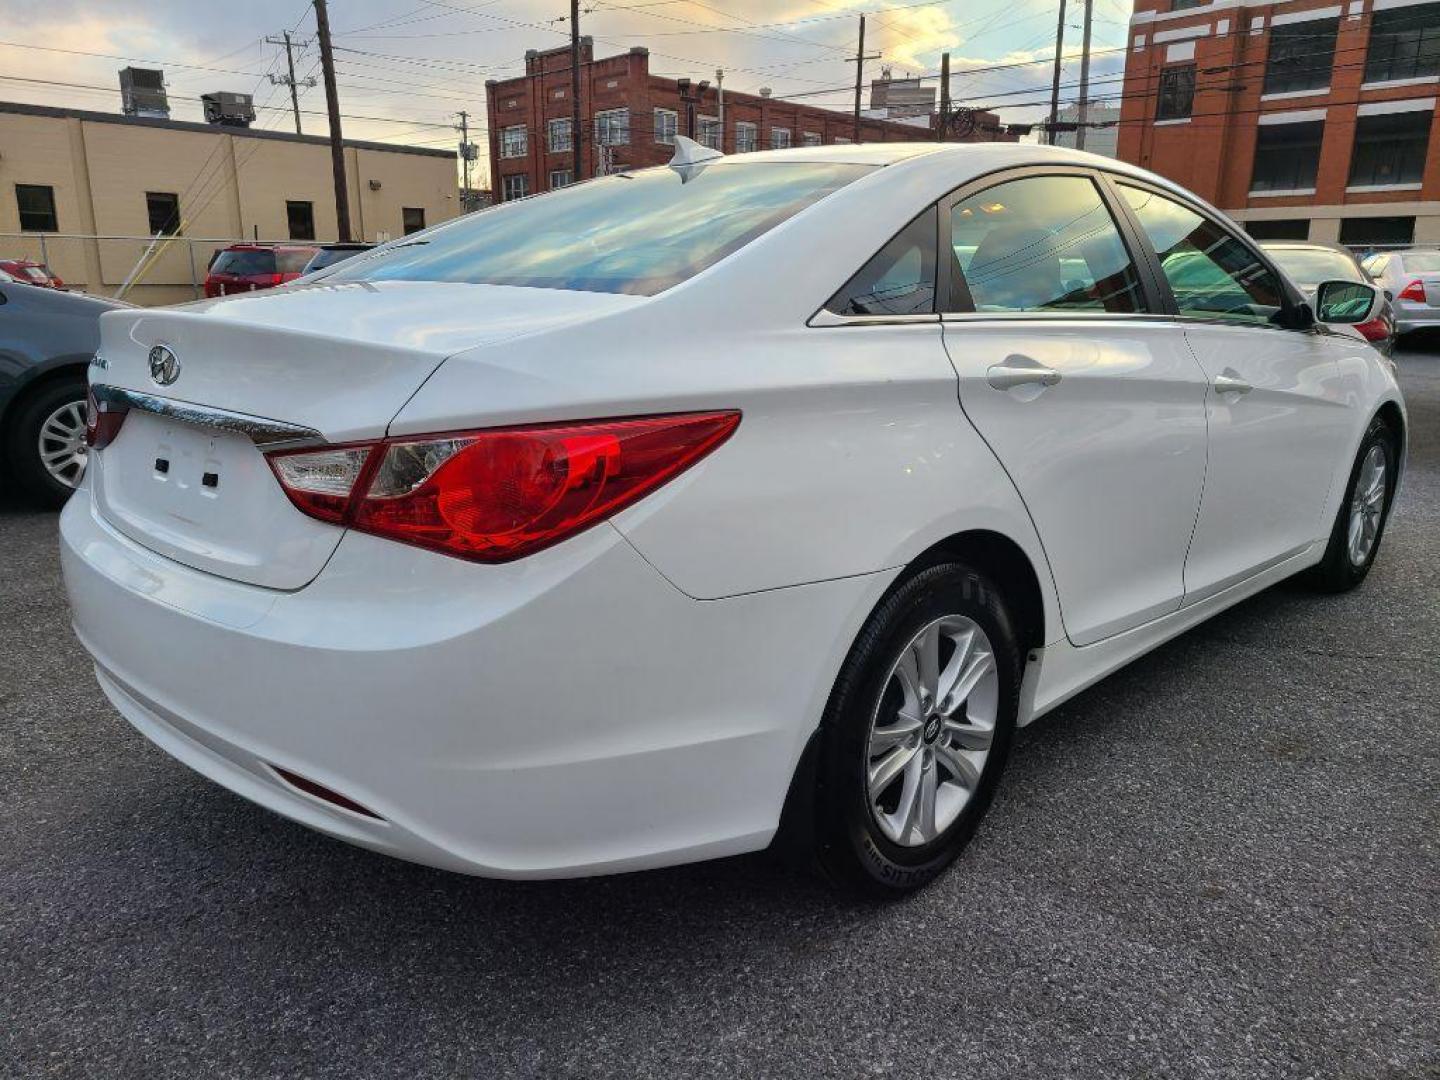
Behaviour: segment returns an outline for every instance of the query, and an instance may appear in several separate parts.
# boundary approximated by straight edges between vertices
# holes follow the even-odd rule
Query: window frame
[[[317,238],[317,231],[315,223],[314,200],[297,200],[285,199],[288,240],[294,242],[314,242]],[[295,236],[294,220],[295,208],[304,207],[309,217],[309,236]]]
[[[498,157],[503,160],[511,160],[528,157],[528,129],[524,123],[501,127],[499,135]],[[518,141],[513,142],[506,137],[517,131],[519,132]]]
[[[19,223],[19,231],[23,233],[60,233],[59,225],[58,204],[53,185],[27,183],[16,182],[14,186],[17,210],[17,219]],[[26,212],[21,205],[20,198],[21,189],[30,189],[46,192],[48,196],[50,223],[55,227],[51,228],[35,228],[26,226],[25,219]]]
[[[1411,109],[1357,116],[1353,128],[1346,177],[1346,190],[1387,189],[1403,190],[1420,188],[1424,179],[1424,171],[1434,134],[1434,108],[1428,109]],[[1402,118],[1423,117],[1424,127],[1423,141],[1418,156],[1418,171],[1413,179],[1382,181],[1374,180],[1375,170],[1384,160],[1384,150],[1376,154],[1374,147],[1389,148],[1392,160],[1400,160],[1396,150],[1398,139],[1394,132],[1361,135],[1366,121],[1386,121]],[[1370,179],[1356,178],[1356,167],[1360,163],[1362,146],[1366,157],[1370,159]],[[1419,136],[1409,136],[1406,142],[1421,143]]]
[[[594,135],[596,145],[609,147],[622,146],[629,146],[631,142],[632,116],[628,106],[597,110],[594,114]],[[623,127],[624,139],[616,139],[617,130]],[[623,125],[619,122],[623,116]]]
[[[572,152],[574,146],[572,117],[553,117],[546,120],[545,138],[546,142],[546,152],[553,154]],[[556,133],[562,129],[564,133],[563,140],[556,139]],[[516,156],[526,156],[524,153]]]
[[[1262,95],[1318,93],[1331,87],[1334,76],[1334,56],[1339,33],[1340,15],[1324,19],[1309,19],[1270,28],[1266,42],[1266,55],[1262,77]],[[1283,65],[1292,63],[1295,57],[1276,57],[1276,33],[1280,35],[1282,50],[1289,51],[1298,41],[1321,36],[1312,32],[1313,28],[1322,23],[1329,24],[1333,32],[1329,36],[1329,44],[1323,64],[1319,62],[1320,51],[1304,49],[1301,54],[1310,62],[1296,65],[1290,70],[1285,70]],[[1291,85],[1292,82],[1303,83],[1306,74],[1317,80],[1323,75],[1323,80],[1309,85]]]
[[[652,114],[653,140],[656,145],[676,146],[676,138],[679,134],[678,115],[677,110],[654,106]],[[661,119],[662,115],[666,118],[662,123]],[[662,136],[668,134],[668,138]]]
[[[426,220],[425,207],[401,206],[402,222],[402,233],[407,236],[424,230],[427,226]],[[420,221],[417,227],[411,229],[406,219],[408,214],[419,213]]]
[[[181,234],[181,213],[178,193],[168,192],[146,191],[145,194],[148,225],[150,229],[149,236],[176,236]],[[155,218],[153,200],[164,199],[170,200],[170,212],[159,229],[155,228]]]
[[[501,202],[506,203],[530,197],[529,184],[529,173],[511,173],[500,175],[500,189],[502,196]],[[512,180],[518,180],[525,189],[521,194],[515,197],[511,197],[508,190]]]
[[[1197,92],[1197,64],[1190,62],[1173,64],[1160,68],[1156,91],[1154,121],[1159,122],[1177,122],[1192,119],[1194,114],[1194,99]],[[1179,113],[1171,114],[1162,112],[1166,91],[1166,77],[1182,72],[1189,72],[1190,94],[1189,107],[1183,114]]]
[[[737,120],[735,124],[735,153],[750,153],[759,151],[759,122],[741,121]],[[742,128],[749,137],[746,145],[742,148]]]
[[[1393,56],[1383,59],[1374,54],[1382,39],[1377,38],[1375,22],[1403,19],[1407,14],[1413,16],[1418,9],[1436,6],[1429,2],[1372,12],[1367,37],[1366,52],[1362,67],[1362,84],[1386,84],[1440,78],[1440,70],[1433,72],[1420,71],[1421,61],[1425,53],[1427,32],[1432,39],[1440,35],[1440,29],[1423,26],[1419,28],[1419,42],[1413,60],[1397,59]],[[1380,33],[1392,44],[1402,31],[1387,30],[1382,27]],[[1409,63],[1413,69],[1407,73],[1397,73],[1395,68]],[[1376,69],[1387,63],[1391,69],[1382,72]],[[1439,47],[1430,51],[1440,51]]]

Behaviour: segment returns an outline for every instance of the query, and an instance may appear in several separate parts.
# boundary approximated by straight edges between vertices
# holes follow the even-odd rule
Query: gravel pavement
[[[0,501],[0,1077],[301,1077],[1071,1077],[1440,1078],[1440,351],[1400,356],[1412,427],[1410,471],[1376,568],[1361,590],[1325,598],[1282,584],[1145,657],[1024,732],[988,821],[955,870],[908,903],[880,908],[839,901],[816,884],[755,857],[611,879],[533,884],[486,882],[404,864],[312,834],[208,783],[151,747],[106,705],[69,627],[56,558],[55,517]]]

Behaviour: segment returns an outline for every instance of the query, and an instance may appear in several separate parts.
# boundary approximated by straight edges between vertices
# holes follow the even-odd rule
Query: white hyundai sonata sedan
[[[173,308],[107,313],[92,378],[90,471],[62,516],[62,556],[76,629],[115,708],[167,753],[243,796],[321,831],[388,854],[469,873],[517,878],[612,873],[800,843],[838,884],[880,895],[897,895],[933,879],[967,843],[991,800],[1017,729],[1138,655],[1270,584],[1304,571],[1326,591],[1358,585],[1374,561],[1404,459],[1406,414],[1389,364],[1348,327],[1372,315],[1374,289],[1345,282],[1321,288],[1317,317],[1265,254],[1215,210],[1165,180],[1111,160],[1036,145],[836,146],[719,157],[685,143],[672,166],[615,175],[450,222],[380,248],[299,286]]]

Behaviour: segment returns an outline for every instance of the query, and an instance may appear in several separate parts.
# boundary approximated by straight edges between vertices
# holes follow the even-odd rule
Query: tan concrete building
[[[114,295],[145,257],[156,230],[179,232],[162,240],[125,298],[143,304],[173,303],[195,298],[194,279],[202,280],[214,249],[237,239],[334,241],[337,229],[328,138],[0,102],[0,258],[43,258],[66,283],[100,295]],[[460,214],[455,152],[348,140],[345,145],[352,237],[374,242]]]

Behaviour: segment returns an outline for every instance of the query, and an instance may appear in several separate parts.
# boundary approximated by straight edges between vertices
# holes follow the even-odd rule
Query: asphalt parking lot
[[[0,502],[0,1076],[1009,1077],[1401,1078],[1440,1074],[1440,345],[1399,357],[1411,415],[1411,466],[1377,566],[1361,591],[1322,598],[1288,585],[1270,590],[1138,662],[1024,732],[989,820],[956,869],[909,903],[880,908],[851,904],[759,857],[611,879],[526,885],[475,880],[392,861],[307,832],[208,783],[152,748],[108,708],[71,633],[56,559],[55,516]]]

